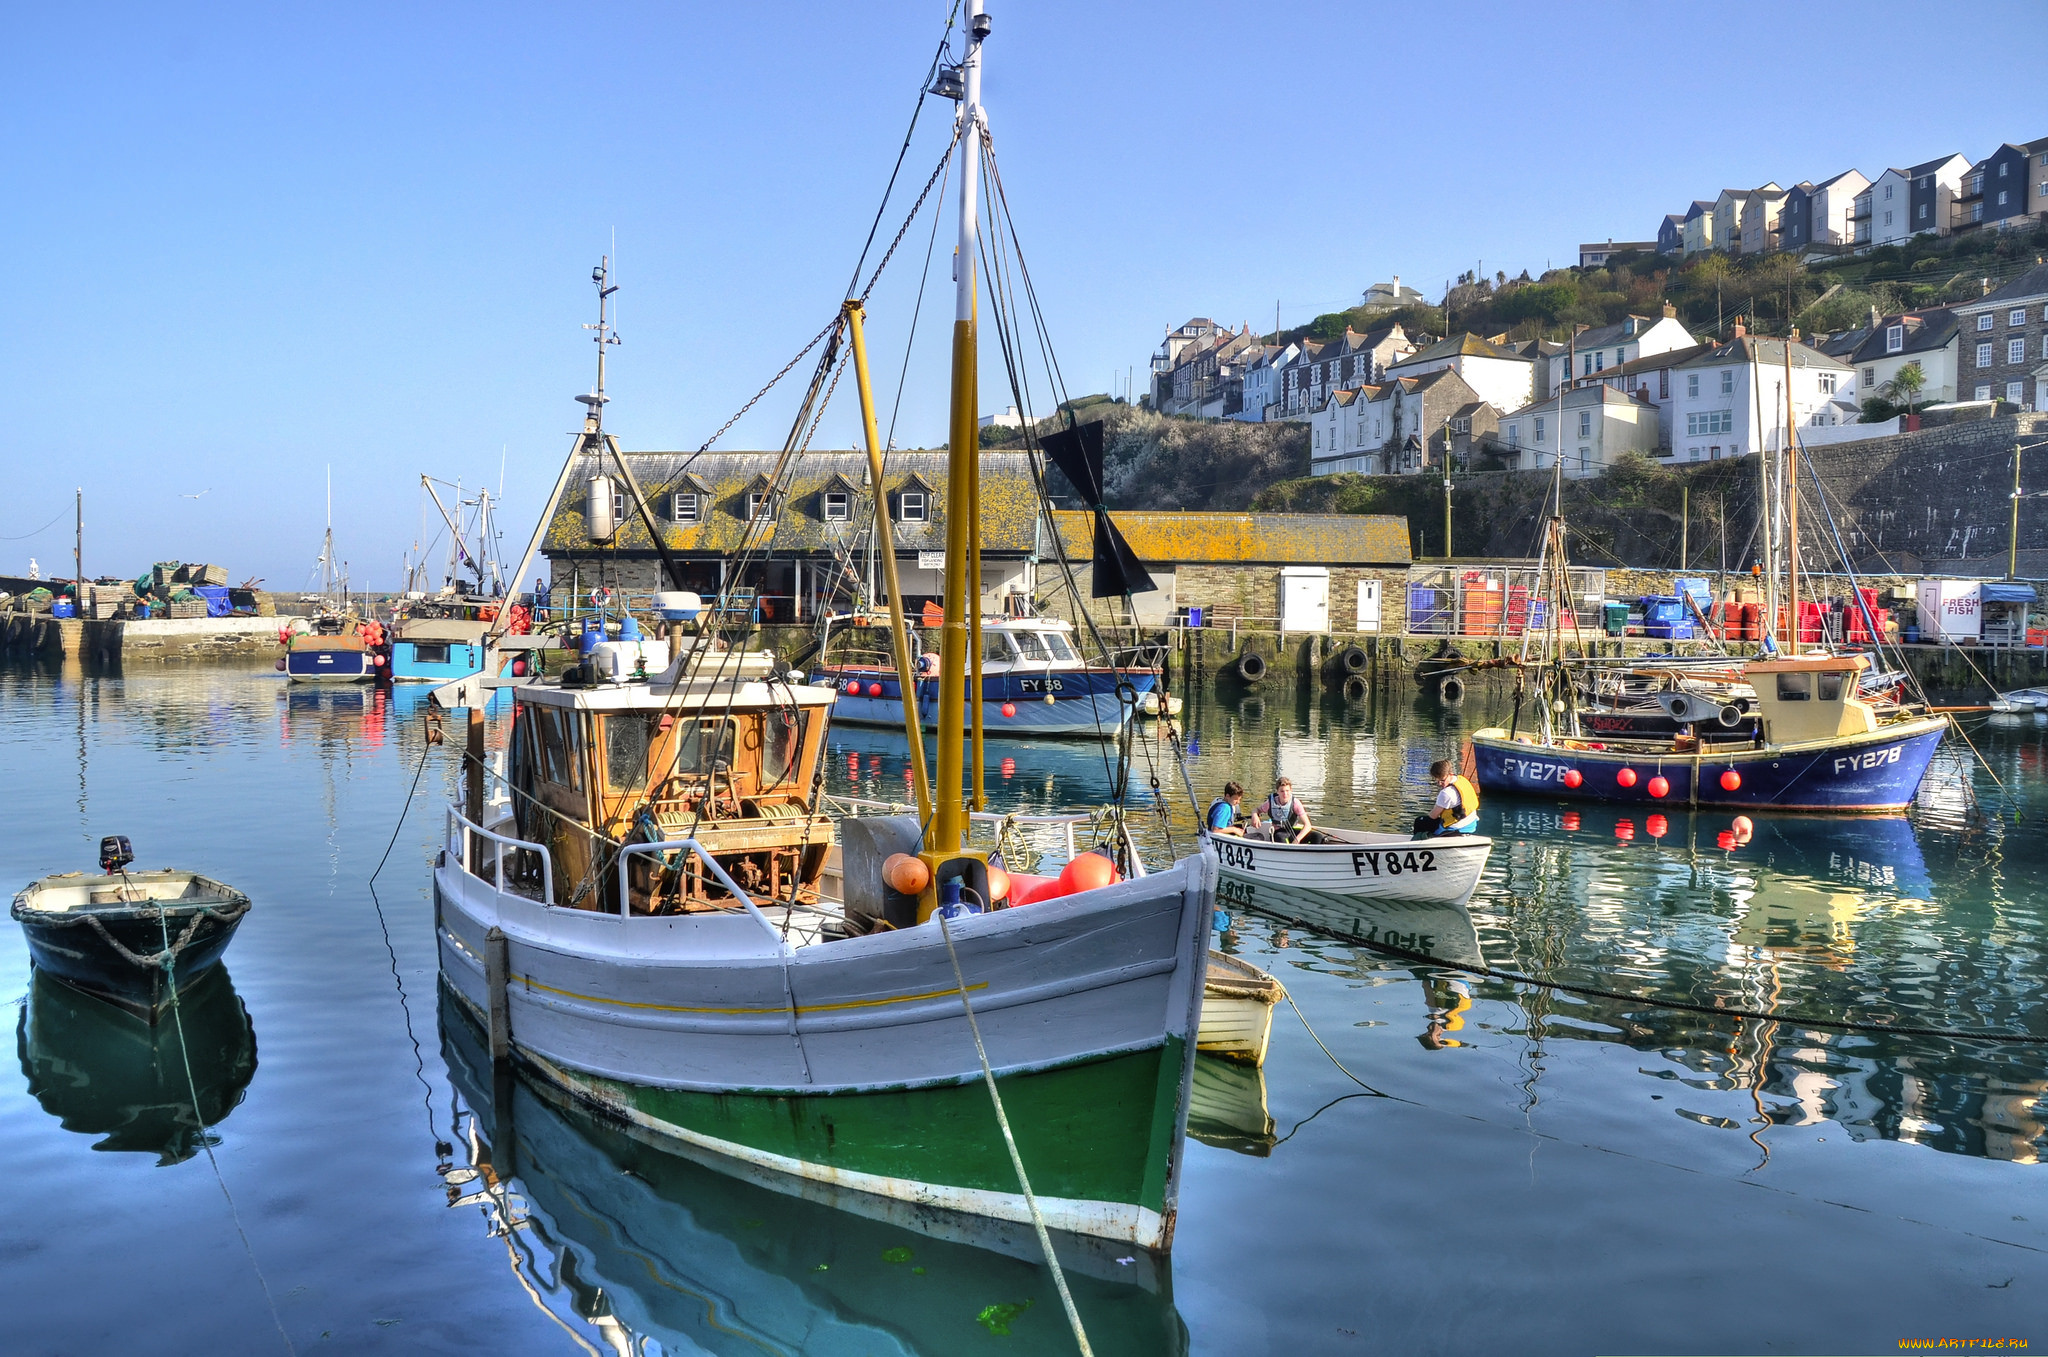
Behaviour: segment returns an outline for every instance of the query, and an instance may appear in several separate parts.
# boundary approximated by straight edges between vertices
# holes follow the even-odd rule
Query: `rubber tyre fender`
[[[1255,652],[1245,652],[1239,656],[1235,663],[1236,672],[1241,679],[1248,683],[1257,683],[1265,677],[1268,671],[1268,665],[1264,658]]]
[[[1440,702],[1448,706],[1455,706],[1461,703],[1465,695],[1465,684],[1463,679],[1456,674],[1444,675],[1438,682],[1437,693]]]
[[[1337,656],[1338,666],[1342,673],[1353,676],[1361,675],[1366,672],[1370,662],[1367,652],[1357,645],[1347,645]]]
[[[1366,701],[1369,691],[1367,681],[1359,674],[1351,674],[1344,679],[1342,686],[1342,695],[1345,701],[1354,703]]]

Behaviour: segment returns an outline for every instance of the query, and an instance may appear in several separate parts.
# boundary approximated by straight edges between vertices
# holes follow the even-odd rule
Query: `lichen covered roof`
[[[1137,556],[1149,567],[1214,564],[1324,565],[1329,566],[1404,566],[1411,560],[1407,519],[1397,515],[1165,512],[1112,511],[1111,517]],[[1055,510],[1055,523],[1070,560],[1092,560],[1093,515],[1083,511]]]
[[[747,496],[773,475],[780,453],[742,451],[691,456],[680,452],[626,452],[625,460],[651,501],[669,549],[692,554],[729,555],[749,546],[778,553],[829,551],[858,539],[868,524],[870,492],[865,452],[810,452],[795,460],[772,522],[772,535],[747,537]],[[1036,492],[1025,453],[991,451],[980,454],[981,539],[984,553],[1028,554],[1036,541]],[[944,550],[948,454],[942,450],[892,451],[885,460],[884,490],[892,496],[908,488],[929,494],[927,521],[891,523],[894,542],[900,550]],[[632,512],[608,547],[590,542],[586,516],[589,480],[601,470],[594,458],[580,458],[544,537],[542,549],[552,555],[607,550],[650,553],[655,546],[637,512]],[[689,478],[709,487],[695,524],[672,521],[674,491],[698,489]],[[827,488],[851,492],[849,519],[826,522],[822,498]],[[607,458],[602,469],[617,478]]]

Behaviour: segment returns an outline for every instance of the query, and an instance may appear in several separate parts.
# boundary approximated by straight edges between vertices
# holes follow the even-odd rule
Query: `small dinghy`
[[[1212,835],[1225,882],[1219,893],[1226,901],[1248,905],[1260,904],[1246,890],[1232,888],[1231,881],[1276,889],[1294,888],[1361,898],[1460,902],[1472,894],[1491,851],[1490,838],[1459,833],[1418,840],[1410,835],[1320,828],[1305,843],[1287,844],[1223,834]]]
[[[23,926],[34,965],[47,975],[153,1021],[164,1006],[217,963],[251,904],[247,897],[223,883],[192,872],[170,870],[128,871],[133,856],[125,837],[102,840],[102,877],[75,872],[44,877],[16,895],[11,914]]]
[[[1213,950],[1209,953],[1197,1043],[1198,1052],[1261,1067],[1267,1050],[1274,1008],[1285,992],[1279,981],[1259,968],[1230,955]]]

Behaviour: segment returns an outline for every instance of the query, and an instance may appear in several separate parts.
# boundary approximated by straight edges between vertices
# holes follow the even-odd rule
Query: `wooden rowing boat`
[[[1210,950],[1197,1041],[1198,1052],[1261,1066],[1265,1058],[1275,1005],[1285,995],[1284,987],[1270,974],[1234,956]]]
[[[1315,831],[1310,843],[1286,844],[1229,835],[1212,835],[1223,877],[1349,897],[1410,900],[1462,901],[1475,889],[1492,847],[1490,838],[1474,835],[1449,835],[1419,840],[1403,834],[1333,829]]]

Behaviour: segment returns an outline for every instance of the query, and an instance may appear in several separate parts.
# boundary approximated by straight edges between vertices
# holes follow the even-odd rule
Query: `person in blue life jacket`
[[[1472,782],[1459,773],[1456,765],[1451,760],[1437,760],[1430,767],[1430,779],[1439,788],[1430,813],[1416,818],[1413,835],[1419,838],[1475,833],[1478,821],[1479,794]]]
[[[1263,824],[1269,828],[1271,840],[1278,843],[1295,843],[1303,841],[1314,829],[1305,807],[1295,795],[1291,779],[1283,775],[1276,782],[1273,792],[1251,817],[1254,825]]]
[[[1242,836],[1245,830],[1239,822],[1243,792],[1242,785],[1233,780],[1226,783],[1221,796],[1210,804],[1205,817],[1206,826],[1211,833]]]

